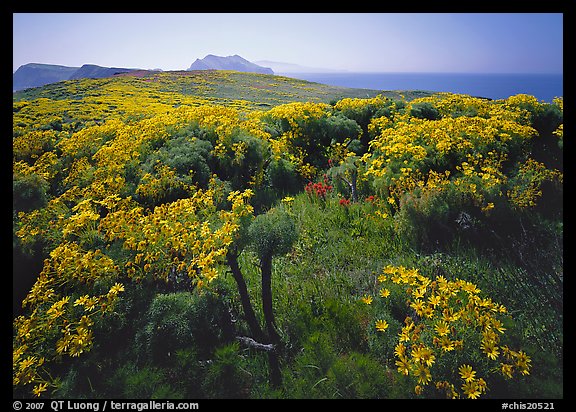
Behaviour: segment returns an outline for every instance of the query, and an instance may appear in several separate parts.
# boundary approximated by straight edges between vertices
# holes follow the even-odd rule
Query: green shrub
[[[156,296],[150,305],[146,315],[147,322],[137,338],[143,345],[147,353],[156,361],[165,361],[175,354],[177,350],[193,346],[200,357],[208,358],[214,349],[225,338],[221,319],[226,308],[218,298],[208,293],[200,295],[187,292],[178,292],[169,294],[160,294]]]
[[[48,182],[40,176],[36,174],[23,175],[21,174],[13,174],[13,212],[24,211],[24,212],[40,208],[46,205],[48,198],[47,192],[49,188]]]
[[[153,171],[159,163],[165,164],[175,171],[179,177],[186,177],[192,175],[193,179],[190,183],[194,182],[203,188],[207,187],[211,174],[211,166],[213,162],[211,153],[213,148],[209,141],[199,139],[195,137],[179,136],[167,141],[163,146],[148,156],[147,160],[143,167],[145,171]]]
[[[271,209],[268,213],[257,216],[248,229],[248,234],[257,253],[260,258],[264,258],[287,253],[290,249],[296,240],[298,235],[294,222],[288,213],[279,209]]]
[[[238,343],[236,342],[215,349],[213,361],[208,365],[205,377],[202,386],[207,397],[224,399],[233,398],[247,398],[250,392],[250,373],[241,367],[243,362]]]
[[[139,368],[131,364],[126,364],[117,369],[110,381],[110,385],[116,393],[114,397],[129,399],[161,399],[174,398],[172,399],[185,398],[181,390],[185,388],[172,388],[167,381],[164,371],[160,368],[147,366]]]
[[[353,352],[348,355],[341,356],[335,361],[329,370],[326,375],[331,386],[330,391],[334,391],[332,397],[350,399],[380,399],[389,397],[391,387],[395,383],[390,372],[370,355]]]
[[[270,187],[281,194],[292,194],[301,189],[301,183],[296,170],[294,164],[284,159],[273,159],[268,166],[266,170],[266,179]]]
[[[431,103],[427,102],[415,103],[417,104],[412,105],[410,112],[410,116],[422,119],[433,120],[437,120],[441,118],[441,115],[437,108]]]

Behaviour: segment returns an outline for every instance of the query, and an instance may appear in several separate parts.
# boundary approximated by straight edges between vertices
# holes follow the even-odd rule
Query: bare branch
[[[274,351],[276,345],[272,344],[266,344],[260,343],[249,337],[241,336],[237,336],[236,339],[240,341],[243,344],[249,347],[270,352],[270,351]]]

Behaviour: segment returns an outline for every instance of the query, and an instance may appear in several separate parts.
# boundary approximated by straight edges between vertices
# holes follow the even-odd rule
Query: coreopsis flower
[[[420,363],[429,367],[432,366],[435,361],[435,356],[430,348],[424,346],[413,349],[411,353],[412,359],[416,362]]]
[[[519,351],[516,356],[516,366],[520,369],[520,373],[523,375],[528,375],[530,374],[529,369],[530,371],[531,364],[530,366],[531,361],[530,357],[524,352],[523,351]]]
[[[450,332],[450,328],[448,324],[444,321],[440,321],[435,325],[435,329],[439,336],[441,336],[441,337],[446,335]]]
[[[119,292],[123,292],[125,290],[123,285],[119,283],[115,283],[112,287],[109,292],[110,295],[117,295]]]
[[[440,346],[443,351],[448,352],[453,350],[456,348],[455,341],[450,340],[448,336],[442,336],[439,340],[439,342]]]
[[[395,363],[397,367],[398,372],[402,373],[404,375],[408,376],[411,368],[411,366],[407,358],[403,357],[399,357],[399,360],[396,360]]]
[[[512,378],[513,374],[513,365],[502,363],[501,364],[501,371],[504,377],[508,378]]]
[[[373,301],[373,297],[369,295],[364,295],[361,299],[362,302],[368,305],[370,305]]]
[[[495,342],[482,342],[481,344],[481,348],[486,355],[488,357],[493,360],[496,360],[499,354],[499,350]]]
[[[35,386],[34,386],[33,390],[33,394],[38,397],[44,392],[47,390],[47,383],[43,383]]]
[[[414,370],[414,374],[417,378],[418,379],[418,383],[421,384],[425,385],[429,383],[432,379],[430,370],[426,365],[422,364],[418,364],[418,365]]]
[[[476,399],[480,396],[482,392],[478,382],[471,380],[473,381],[469,381],[465,382],[462,386],[462,389],[465,395],[470,399]]]
[[[395,356],[396,356],[400,358],[404,357],[406,352],[406,348],[404,344],[402,343],[400,343],[396,345],[394,352]]]
[[[434,308],[440,304],[441,298],[439,295],[433,295],[429,297],[428,300],[430,304]]]
[[[461,378],[466,382],[470,382],[474,381],[476,372],[472,370],[472,366],[468,365],[464,365],[460,366],[459,371]]]
[[[378,331],[383,332],[387,329],[389,325],[388,324],[385,320],[377,320],[375,324]]]

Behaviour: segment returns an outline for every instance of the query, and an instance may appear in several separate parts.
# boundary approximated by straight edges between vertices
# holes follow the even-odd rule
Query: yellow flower
[[[473,381],[467,381],[462,385],[462,389],[469,399],[477,399],[481,394],[481,389],[477,382]]]
[[[399,339],[399,342],[408,342],[412,339],[411,338],[410,330],[404,327],[401,331]]]
[[[424,364],[429,367],[432,366],[435,360],[435,357],[431,349],[424,346],[423,346],[412,349],[411,354],[414,362]]]
[[[47,390],[47,383],[42,383],[44,384],[39,384],[34,387],[33,390],[33,394],[38,397],[44,392]]]
[[[418,289],[413,290],[412,295],[415,299],[419,299],[424,297],[426,290],[422,288],[418,288]]]
[[[440,304],[441,298],[439,295],[433,295],[429,297],[428,300],[431,306],[432,305],[435,309],[436,307],[436,306]]]
[[[381,332],[383,332],[387,329],[389,325],[388,324],[385,320],[377,320],[376,323],[376,329]]]
[[[499,353],[499,350],[497,346],[496,348],[495,342],[482,342],[481,344],[481,348],[484,352],[490,359],[494,360],[498,357]]]
[[[443,351],[447,352],[451,351],[455,349],[455,342],[450,340],[448,337],[449,336],[443,336],[440,340],[440,345]]]
[[[400,343],[396,345],[394,352],[395,356],[401,358],[405,356],[406,347],[401,343]]]
[[[476,372],[474,371],[470,365],[463,365],[459,367],[459,372],[460,374],[462,379],[466,382],[470,382],[474,381]]]
[[[501,363],[501,371],[504,376],[508,378],[512,378],[513,370],[513,365]]]
[[[411,306],[416,312],[420,317],[424,308],[424,303],[423,301],[419,299],[415,299],[415,301],[410,304],[410,308]]]
[[[431,376],[430,369],[423,364],[419,364],[415,370],[414,371],[415,376],[418,378],[418,383],[424,385],[428,384],[431,380]]]
[[[523,375],[527,375],[531,374],[529,372],[531,360],[529,356],[524,352],[523,351],[519,351],[516,355],[516,366],[520,369],[520,373]]]
[[[410,365],[409,361],[405,358],[404,357],[400,357],[400,359],[395,362],[398,372],[402,373],[402,374],[407,376],[409,374],[410,370]]]
[[[492,321],[492,327],[498,331],[500,333],[505,333],[503,332],[507,329],[503,327],[502,322],[497,319],[493,318]]]
[[[447,335],[450,331],[449,325],[444,321],[440,321],[435,325],[435,329],[439,336],[443,336]]]
[[[98,301],[96,297],[94,297],[92,298],[86,299],[85,303],[84,301],[84,306],[85,310],[90,311],[91,311],[95,308]]]
[[[85,295],[79,298],[74,302],[74,306],[85,305],[85,304],[89,298],[89,296],[87,295]]]
[[[485,393],[487,388],[487,384],[485,380],[483,378],[479,378],[476,382],[481,393]]]
[[[125,290],[123,285],[119,283],[115,283],[112,287],[109,292],[109,294],[114,295],[119,294],[117,293],[122,292]]]
[[[373,300],[372,296],[368,295],[366,295],[361,298],[361,300],[362,302],[368,305],[370,305],[371,304]]]
[[[390,291],[388,289],[384,288],[385,289],[381,289],[379,293],[382,298],[386,298],[390,295]]]

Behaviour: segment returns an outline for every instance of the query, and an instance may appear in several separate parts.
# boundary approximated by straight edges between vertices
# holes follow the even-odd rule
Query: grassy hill
[[[90,89],[98,89],[98,96],[105,96],[109,93],[116,93],[116,87],[126,88],[126,93],[140,92],[139,98],[162,99],[165,103],[172,102],[185,104],[187,98],[196,103],[202,101],[232,105],[243,105],[247,107],[269,107],[296,101],[328,102],[353,97],[365,98],[382,94],[391,98],[399,98],[402,93],[407,100],[432,94],[424,91],[389,91],[347,88],[327,85],[281,76],[217,70],[157,72],[141,70],[134,72],[101,79],[83,79],[52,84],[41,88],[31,89],[14,93],[14,100],[29,100],[43,97],[55,99],[73,98],[77,99],[90,96]]]
[[[446,93],[374,91],[333,87],[278,76],[233,72],[138,72],[101,79],[71,80],[13,94],[13,252],[14,260],[13,385],[14,397],[170,399],[231,398],[563,398],[563,99],[546,104],[524,94],[496,101]]]

